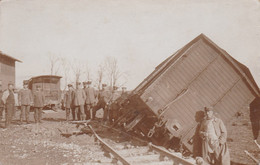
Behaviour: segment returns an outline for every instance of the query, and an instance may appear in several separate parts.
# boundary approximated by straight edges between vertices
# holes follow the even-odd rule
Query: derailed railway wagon
[[[31,89],[33,93],[35,91],[37,86],[40,86],[45,96],[45,103],[46,107],[50,108],[54,110],[60,106],[61,98],[60,80],[61,78],[60,76],[52,75],[43,75],[39,76],[33,77],[29,80],[29,89]]]
[[[217,116],[221,118],[226,123],[238,112],[251,103],[259,94],[259,89],[252,76],[248,68],[234,59],[225,51],[219,47],[203,34],[201,34],[193,40],[164,61],[142,82],[134,89],[128,99],[128,103],[124,108],[125,113],[117,122],[118,125],[124,123],[124,128],[128,131],[134,132],[158,144],[166,146],[172,145],[176,141],[180,141],[182,145],[192,153],[195,145],[196,130],[198,129],[198,123],[202,120],[203,114],[203,108],[206,106],[213,106]]]

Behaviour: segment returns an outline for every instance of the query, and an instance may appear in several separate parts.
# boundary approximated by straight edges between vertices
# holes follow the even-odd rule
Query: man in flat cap
[[[65,93],[64,100],[66,112],[66,120],[69,121],[70,115],[71,112],[72,114],[73,120],[75,120],[75,114],[74,107],[73,96],[73,92],[74,92],[72,84],[68,84],[68,91]]]
[[[86,96],[85,108],[86,120],[91,119],[95,119],[95,113],[93,111],[93,107],[96,105],[97,93],[94,88],[93,88],[91,84],[92,84],[92,81],[90,80],[88,81],[87,81],[85,86],[84,87],[85,92]]]
[[[75,109],[75,112],[78,118],[78,120],[85,120],[84,106],[85,104],[86,96],[84,91],[82,87],[80,82],[77,82],[76,84],[76,88],[74,92],[73,93],[73,97]]]
[[[2,88],[2,82],[0,79],[0,122],[3,118],[4,104],[2,100],[3,91]]]
[[[21,112],[20,119],[21,125],[25,116],[26,120],[26,123],[29,124],[29,120],[30,106],[34,105],[33,104],[33,100],[32,93],[30,89],[28,89],[28,82],[29,84],[28,80],[24,80],[23,83],[23,89],[20,90],[18,94],[19,105],[21,106]]]
[[[201,126],[199,132],[200,136],[203,140],[202,145],[202,156],[205,162],[210,164],[217,165],[229,165],[230,163],[230,157],[228,148],[226,143],[227,139],[227,131],[225,126],[222,120],[214,116],[214,108],[212,107],[206,107],[204,108],[205,112],[205,117],[201,124]]]
[[[2,100],[5,105],[5,127],[7,128],[10,124],[12,120],[13,115],[15,110],[15,98],[13,88],[14,90],[14,86],[12,82],[9,82],[8,85],[8,89],[4,91],[2,96]]]

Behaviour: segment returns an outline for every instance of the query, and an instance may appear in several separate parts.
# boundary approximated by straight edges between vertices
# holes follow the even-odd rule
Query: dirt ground
[[[254,142],[253,139],[254,141],[249,115],[249,111],[248,107],[243,107],[245,108],[241,111],[242,113],[243,114],[239,117],[234,117],[228,124],[227,122],[228,140],[228,145],[230,152],[231,156],[231,160],[235,162],[247,165],[252,164],[256,164],[255,162],[246,155],[244,151],[246,150],[259,160],[260,160],[260,150]],[[259,145],[260,143],[260,135],[257,140]]]
[[[76,128],[76,125],[65,122],[65,112],[63,111],[53,112],[55,111],[47,111],[43,116],[43,123],[37,124],[33,123],[29,124],[18,125],[17,120],[19,116],[19,112],[18,111],[14,119],[13,125],[6,129],[0,128],[1,133],[0,136],[0,165],[25,165],[27,164],[29,165],[36,164],[38,165],[47,164],[101,164],[99,163],[106,160],[103,155],[102,149],[94,142],[94,138],[90,135],[85,134],[77,135],[72,136],[67,138],[60,135],[60,131],[65,132],[79,132],[82,127]],[[33,113],[30,114],[31,119],[29,120],[33,121]],[[5,122],[1,122],[1,126],[3,126]]]
[[[33,124],[35,123],[18,125],[19,112],[17,112],[12,125],[8,129],[0,128],[0,164],[3,165],[25,165],[38,164],[36,165],[47,164],[65,164],[63,165],[72,164],[99,164],[103,162],[105,165],[108,158],[104,157],[102,149],[96,144],[95,144],[93,136],[87,134],[73,135],[67,138],[60,135],[60,132],[79,132],[82,127],[76,128],[76,124],[70,124],[65,121],[65,112],[61,110],[57,112],[51,111],[45,111],[43,118],[43,123],[39,124]],[[247,113],[245,113],[241,117],[235,118],[227,125],[229,142],[228,143],[232,161],[242,164],[255,164],[243,151],[247,150],[260,160],[260,151],[253,142],[253,137],[252,135],[250,121]],[[33,123],[33,114],[31,111],[30,115],[30,119]],[[102,112],[98,112],[98,116],[102,118]],[[2,121],[0,126],[4,127],[4,122]]]

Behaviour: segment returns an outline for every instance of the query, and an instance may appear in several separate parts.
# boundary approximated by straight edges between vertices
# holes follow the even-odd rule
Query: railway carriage
[[[142,82],[137,86],[128,98],[128,104],[125,108],[125,113],[117,122],[118,125],[123,124],[127,131],[131,131],[144,137],[149,139],[157,144],[168,146],[173,144],[179,140],[185,147],[185,148],[192,152],[194,151],[196,136],[196,131],[198,127],[198,123],[202,120],[203,114],[203,108],[206,106],[213,106],[218,116],[226,123],[239,111],[247,107],[257,97],[259,97],[259,89],[252,76],[248,68],[234,59],[229,54],[219,47],[203,34],[201,34],[193,40],[164,61]]]
[[[54,75],[40,75],[42,76],[32,77],[29,81],[29,89],[31,89],[33,93],[36,89],[36,86],[40,86],[45,96],[45,103],[46,107],[56,110],[54,109],[58,108],[60,105],[61,99],[60,80],[62,77]]]

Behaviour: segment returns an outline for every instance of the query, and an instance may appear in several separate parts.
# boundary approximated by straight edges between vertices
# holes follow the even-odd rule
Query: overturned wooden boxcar
[[[125,127],[128,131],[132,131],[152,140],[153,141],[162,145],[166,145],[172,142],[173,139],[179,139],[189,151],[193,151],[194,136],[198,125],[201,119],[201,113],[203,116],[203,107],[208,106],[213,106],[218,116],[226,123],[239,111],[245,106],[248,106],[259,94],[259,89],[252,76],[248,68],[234,59],[226,52],[219,47],[203,34],[201,34],[193,40],[164,61],[142,82],[134,89],[128,99],[128,103],[124,108],[125,113],[117,122],[120,126],[123,122]]]

